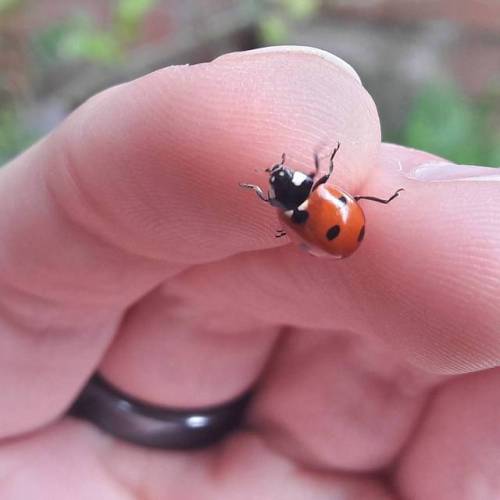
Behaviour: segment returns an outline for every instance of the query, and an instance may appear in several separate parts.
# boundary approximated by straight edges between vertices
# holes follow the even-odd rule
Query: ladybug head
[[[269,196],[272,204],[285,210],[293,210],[303,203],[308,197],[311,191],[313,184],[313,176],[305,174],[299,171],[295,171],[288,167],[284,163],[285,158],[283,154],[282,162],[266,169],[269,174]]]

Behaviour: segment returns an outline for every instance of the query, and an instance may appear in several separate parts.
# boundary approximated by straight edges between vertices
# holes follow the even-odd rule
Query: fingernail
[[[500,168],[476,166],[470,165],[461,165],[445,162],[437,162],[435,163],[427,163],[419,165],[404,174],[409,179],[425,182],[452,181],[500,181]]]
[[[230,58],[253,56],[257,55],[274,54],[302,55],[318,57],[330,63],[335,65],[340,69],[344,71],[361,83],[361,79],[354,69],[347,62],[331,53],[321,49],[305,46],[271,46],[262,48],[245,51],[226,54],[215,59],[214,61],[224,60]]]

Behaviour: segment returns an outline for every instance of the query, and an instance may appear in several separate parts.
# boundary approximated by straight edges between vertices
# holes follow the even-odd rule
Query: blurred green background
[[[384,139],[426,150],[458,162],[495,166],[500,165],[500,2],[485,0],[481,3],[454,0],[253,0],[0,0],[0,164],[4,163],[51,129],[80,103],[99,90],[170,64],[204,62],[224,52],[277,44],[311,45],[334,52],[355,67],[379,107]]]

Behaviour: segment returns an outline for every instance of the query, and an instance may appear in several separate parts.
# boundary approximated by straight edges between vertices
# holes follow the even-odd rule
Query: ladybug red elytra
[[[341,258],[351,255],[359,246],[365,235],[365,216],[358,200],[367,200],[387,204],[399,195],[403,188],[398,189],[390,198],[384,199],[371,196],[352,196],[336,186],[326,184],[332,174],[334,166],[333,160],[340,147],[339,142],[329,157],[329,172],[315,181],[319,172],[320,162],[318,155],[314,154],[315,170],[309,174],[293,170],[285,165],[285,154],[283,154],[281,162],[265,170],[269,173],[269,189],[267,197],[259,186],[240,182],[241,187],[254,190],[259,198],[279,210],[279,219],[299,236],[304,246],[312,253],[318,255],[326,255]],[[280,230],[275,234],[278,238],[286,235],[286,231]]]

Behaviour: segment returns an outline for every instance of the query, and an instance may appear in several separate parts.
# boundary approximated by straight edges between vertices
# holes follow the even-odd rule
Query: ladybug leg
[[[282,230],[283,229],[280,229],[276,230],[275,238],[281,238],[287,235],[286,231]]]
[[[328,156],[320,156],[320,152],[329,144],[327,141],[323,140],[316,146],[313,157],[314,155],[315,170],[308,175],[311,177],[315,177],[319,174],[320,170],[320,161]]]
[[[363,200],[363,199],[372,201],[380,203],[387,204],[397,197],[398,197],[400,192],[405,190],[403,189],[405,188],[399,188],[390,198],[386,199],[383,199],[375,197],[367,196],[355,196],[354,198],[356,201]]]
[[[240,187],[247,189],[251,189],[255,191],[258,197],[265,202],[270,203],[271,200],[270,200],[268,196],[267,198],[261,188],[259,186],[250,184],[243,183],[239,183]]]
[[[314,159],[315,169],[313,173],[312,171],[309,175],[314,178],[315,177],[318,175],[320,168],[320,159],[317,151],[314,154]]]
[[[317,180],[312,189],[313,192],[318,186],[327,182],[331,175],[333,171],[334,165],[333,160],[340,147],[340,142],[338,142],[337,145],[330,155],[329,164],[329,170],[327,174],[323,176],[318,180]],[[320,169],[319,168],[319,159],[316,154],[315,157],[315,162],[316,170]]]

